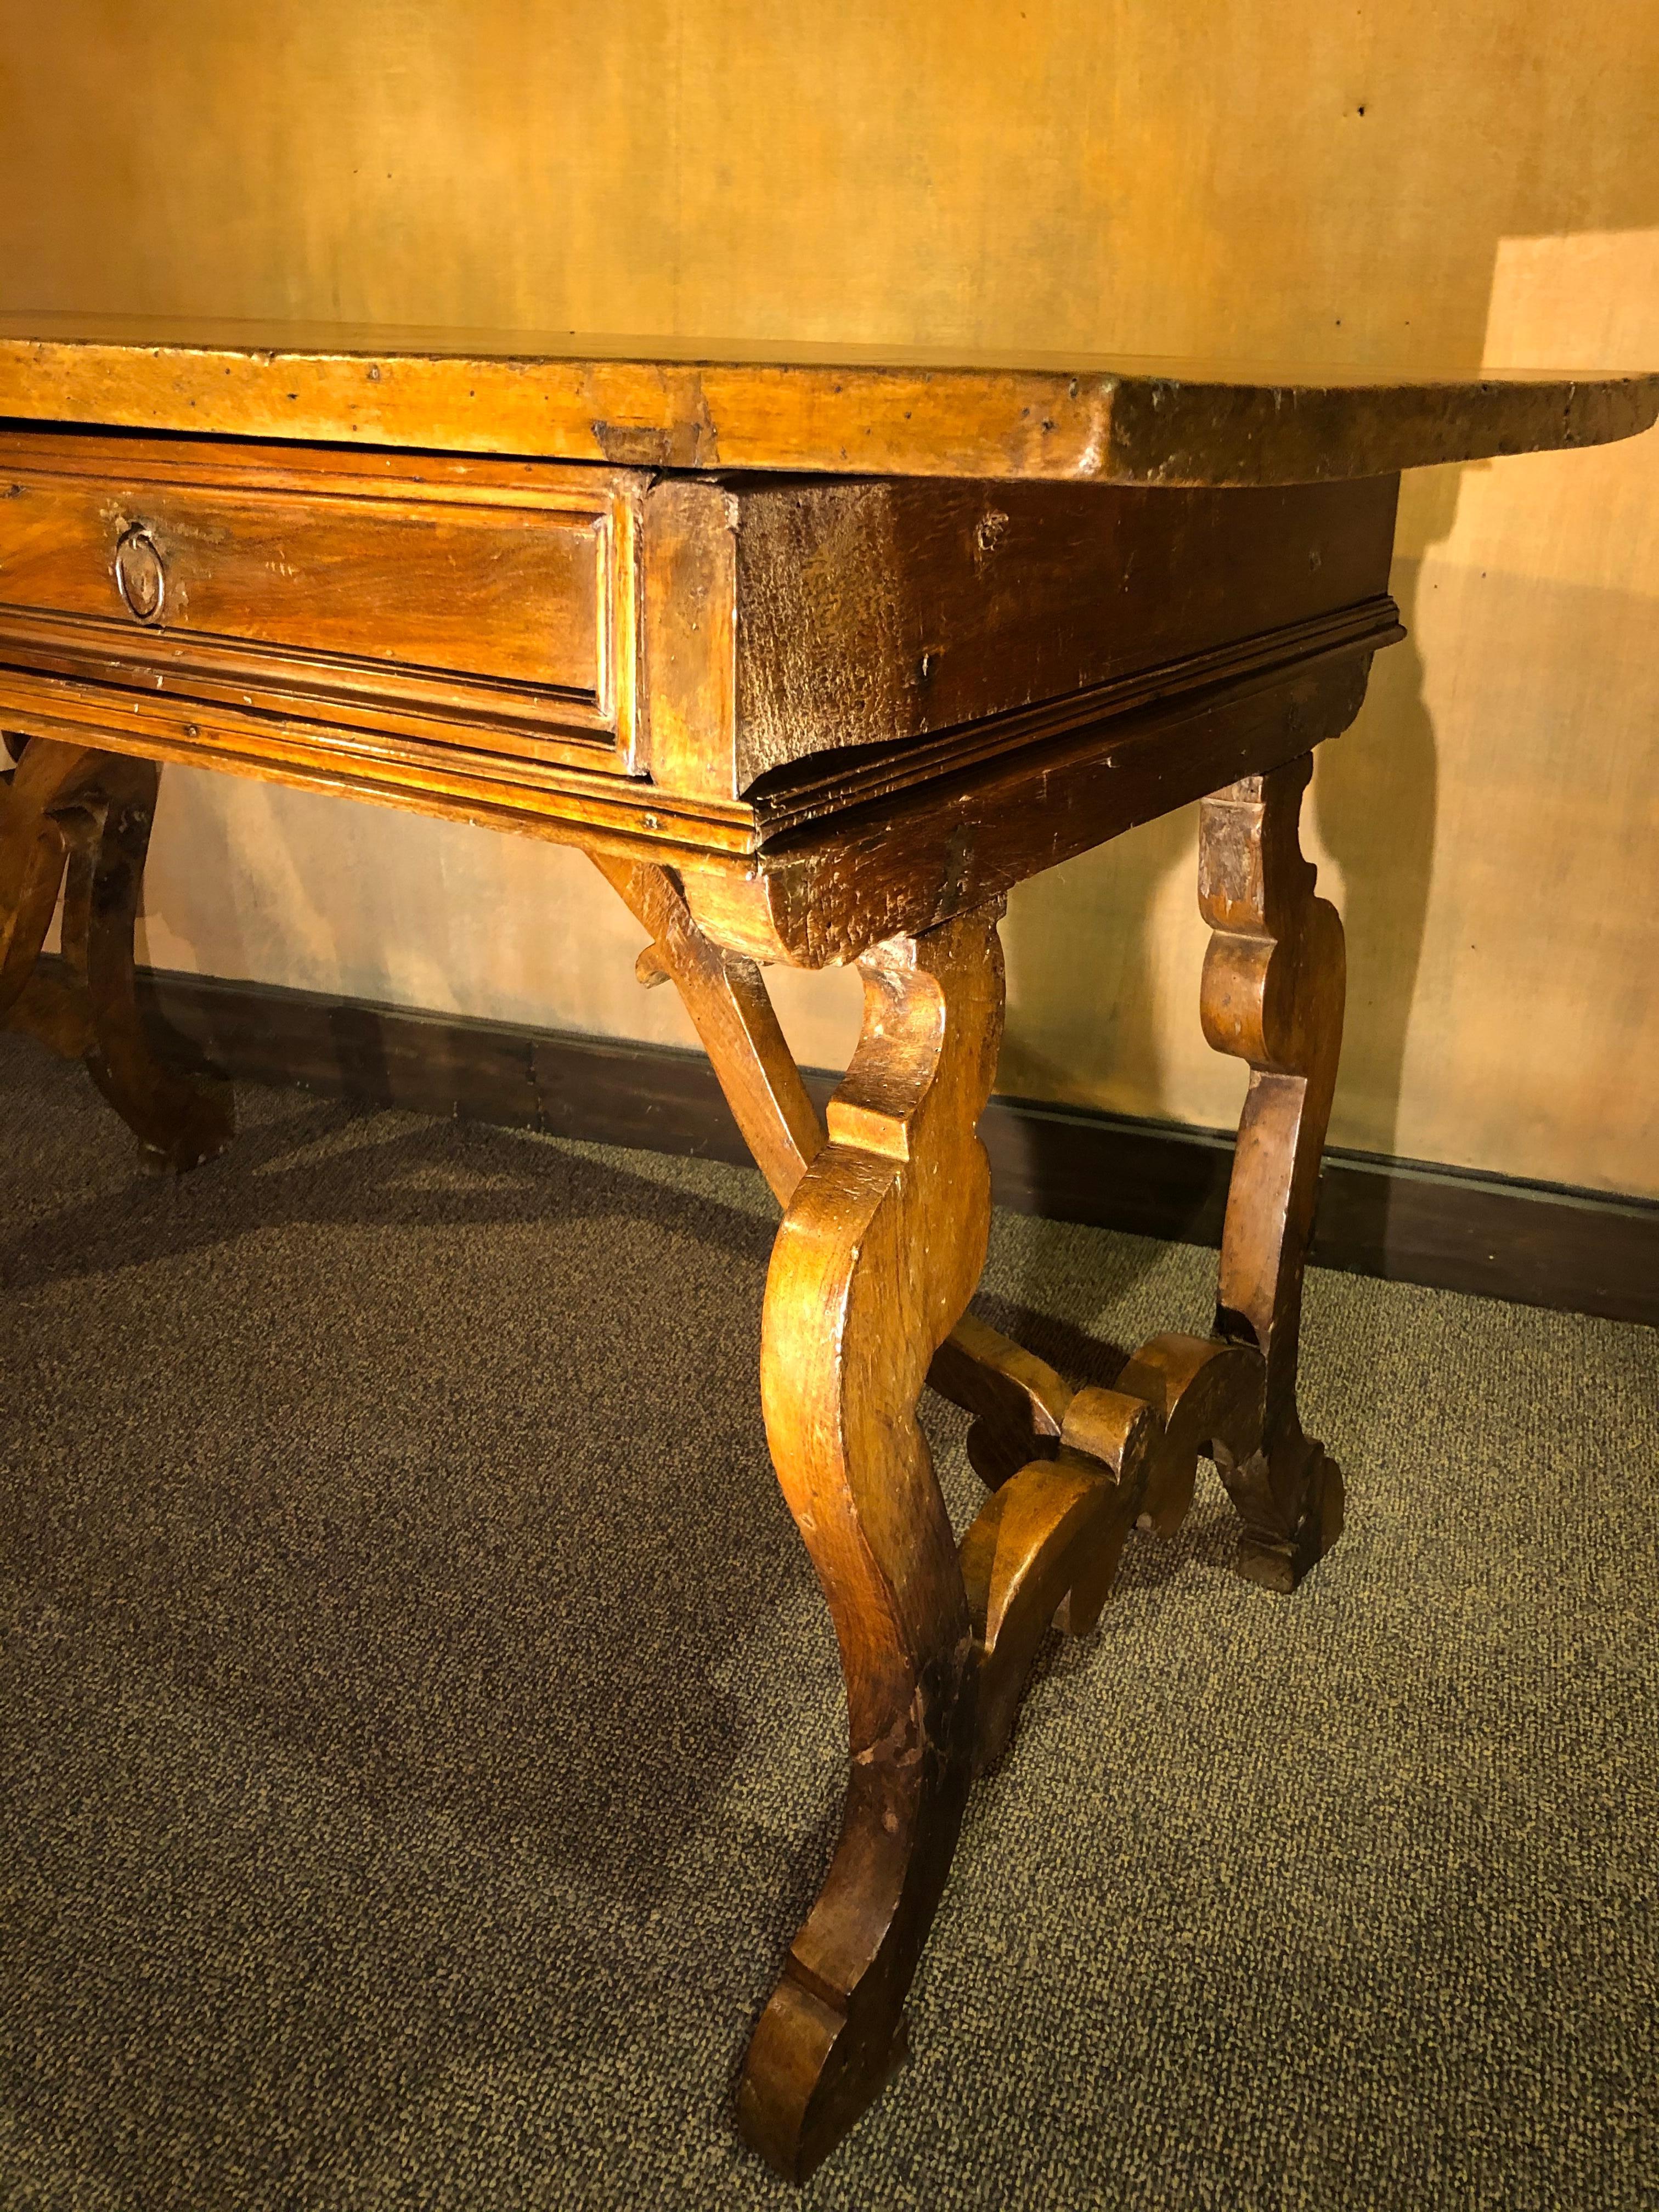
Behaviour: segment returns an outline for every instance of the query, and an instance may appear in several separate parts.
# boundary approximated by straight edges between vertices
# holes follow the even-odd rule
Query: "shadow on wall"
[[[159,968],[245,977],[331,995],[586,1034],[634,1036],[658,1044],[696,1045],[672,992],[642,992],[632,970],[644,933],[578,850],[349,799],[173,767],[165,775],[147,886],[140,957]]]
[[[1219,1127],[1236,1121],[1247,1077],[1232,1059],[1194,1060],[1200,1033],[1199,981],[1208,935],[1196,905],[1197,808],[1189,806],[1020,888],[1011,904],[1009,1018],[998,1091]],[[1409,635],[1374,661],[1365,705],[1349,732],[1318,750],[1315,780],[1302,810],[1303,848],[1321,865],[1320,889],[1342,912],[1348,947],[1348,994],[1344,1056],[1334,1125],[1338,1141],[1378,1152],[1395,1152],[1405,1055],[1433,872],[1438,777],[1435,732],[1425,697],[1425,664],[1411,635],[1423,549],[1450,533],[1462,470],[1424,471],[1403,483],[1393,585]]]
[[[1098,1100],[1102,1090],[1122,1111],[1224,1127],[1237,1120],[1248,1075],[1231,1057],[1209,1054],[1213,1077],[1200,1094],[1170,1080],[1166,1054],[1172,1021],[1200,1032],[1199,982],[1209,933],[1197,909],[1197,807],[1140,827],[1107,848],[1025,887],[1017,896],[1008,1027],[997,1088],[1006,1093]],[[1438,780],[1436,734],[1425,696],[1425,664],[1411,634],[1425,547],[1450,535],[1462,469],[1425,471],[1402,483],[1393,583],[1408,636],[1374,660],[1365,703],[1350,731],[1316,752],[1316,776],[1302,810],[1303,850],[1320,863],[1320,888],[1343,915],[1349,963],[1344,1051],[1334,1127],[1337,1139],[1375,1152],[1395,1153],[1407,1040],[1426,925],[1434,862]],[[1087,1020],[1095,1002],[1097,1026],[1068,1060],[1032,1049],[1031,1012],[1045,1006]],[[1375,1239],[1385,1241],[1389,1188],[1376,1179]],[[1029,1304],[1041,1310],[1045,1286],[1036,1279],[1023,1286]],[[1138,1273],[1158,1267],[1151,1247]]]
[[[1237,1060],[1215,1054],[1194,1083],[1193,1051],[1202,1052],[1199,982],[1209,933],[1197,909],[1197,808],[1192,807],[1134,830],[1107,848],[1024,887],[1014,905],[1011,967],[1018,975],[997,1087],[1003,1093],[1109,1103],[1114,1110],[1221,1128],[1236,1123],[1249,1076]],[[1302,810],[1303,849],[1320,864],[1319,889],[1342,913],[1349,953],[1345,1044],[1335,1138],[1365,1150],[1393,1153],[1414,992],[1426,925],[1433,862],[1438,777],[1435,732],[1424,697],[1424,663],[1409,637],[1375,662],[1366,707],[1347,734],[1318,750],[1316,779]],[[1066,1018],[1094,1022],[1069,1059],[1031,1048],[1030,1012],[1062,997]],[[1033,975],[1025,930],[1050,957]],[[1396,568],[1395,591],[1416,582],[1416,562]],[[1386,1211],[1389,1187],[1378,1178],[1374,1202]],[[1170,1037],[1176,1023],[1190,1030],[1190,1043]],[[1054,958],[1070,941],[1072,959]]]
[[[1310,799],[1304,802],[1304,848],[1334,863],[1337,880],[1322,885],[1341,910],[1347,939],[1348,976],[1343,1059],[1332,1124],[1336,1141],[1379,1153],[1395,1154],[1407,1038],[1423,951],[1434,865],[1439,782],[1436,732],[1425,695],[1425,665],[1414,636],[1424,550],[1450,536],[1463,470],[1423,471],[1403,482],[1392,582],[1408,636],[1374,660],[1366,704],[1349,733],[1321,750]]]
[[[1366,705],[1350,733],[1322,748],[1303,823],[1304,844],[1346,921],[1350,954],[1346,1033],[1331,1136],[1340,1146],[1653,1197],[1659,1153],[1659,1000],[1651,990],[1650,849],[1659,829],[1659,433],[1601,449],[1412,473],[1403,483],[1393,586],[1412,638],[1377,656]],[[1220,1127],[1236,1116],[1244,1074],[1204,1049],[1195,1012],[1206,933],[1194,910],[1194,825],[1190,815],[1144,829],[1017,895],[1008,937],[1013,988],[1001,1088]],[[1577,357],[1625,368],[1659,358],[1659,228],[1504,238],[1498,250],[1483,350],[1493,365],[1540,366]]]

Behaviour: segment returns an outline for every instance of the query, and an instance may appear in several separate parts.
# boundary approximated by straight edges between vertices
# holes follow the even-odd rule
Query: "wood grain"
[[[780,1205],[787,1206],[808,1166],[825,1142],[823,1127],[778,1024],[758,965],[742,955],[717,948],[696,927],[678,883],[660,866],[594,854],[595,864],[653,938],[651,961],[641,980],[672,979],[706,1049],[746,1145]]]
[[[614,471],[469,462],[436,457],[407,459],[210,443],[25,434],[0,433],[0,649],[8,665],[184,702],[177,720],[191,725],[195,703],[289,714],[353,733],[385,733],[525,760],[625,766],[633,744],[638,606],[633,532],[641,481]],[[136,544],[155,605],[136,612],[121,568]]]
[[[755,962],[713,945],[696,926],[678,882],[664,868],[595,855],[595,864],[653,938],[638,966],[642,982],[673,981],[700,1037],[746,1146],[781,1206],[787,1208],[807,1168],[824,1146],[824,1129],[781,1029],[760,969]],[[964,1314],[934,1356],[927,1376],[930,1386],[975,1416],[967,1440],[970,1460],[988,1484],[1003,1480],[1039,1451],[1056,1449],[1071,1390],[1053,1369],[975,1317]]]
[[[1659,413],[1659,376],[1573,371],[1510,375],[1469,368],[1396,380],[1314,365],[1304,370],[1090,355],[963,357],[923,352],[481,332],[97,321],[34,313],[0,320],[0,416],[179,431],[214,427],[229,434],[533,455],[665,470],[788,470],[838,474],[1048,479],[1158,485],[1255,485],[1391,474],[1409,466],[1605,441],[1645,429]]]
[[[762,1348],[763,1405],[778,1477],[813,1558],[836,1624],[847,1680],[851,1762],[842,1837],[819,1899],[802,1928],[749,2051],[738,2104],[744,2134],[787,2177],[803,2179],[887,2079],[903,2000],[949,1869],[971,1766],[973,1711],[972,1644],[956,1546],[914,1409],[931,1359],[966,1307],[983,1262],[989,1219],[989,1170],[973,1127],[990,1088],[1000,1029],[1001,972],[994,908],[963,915],[927,938],[878,946],[863,961],[866,1018],[857,1053],[828,1110],[828,1143],[805,1172],[779,1231],[768,1280]]]
[[[965,1443],[969,1463],[988,1486],[996,1489],[1035,1458],[1058,1451],[1065,1415],[1073,1396],[1072,1388],[1048,1364],[997,1332],[975,1316],[966,1314],[936,1355],[927,1376],[931,1387],[974,1416]]]
[[[1135,1518],[1168,1534],[1189,1506],[1198,1456],[1213,1455],[1243,1517],[1244,1571],[1288,1589],[1340,1532],[1341,1474],[1301,1426],[1296,1390],[1301,1285],[1342,1024],[1342,936],[1296,838],[1310,751],[1358,710],[1372,652],[1400,634],[1385,584],[1398,469],[1407,465],[1629,435],[1659,410],[1659,378],[1423,380],[1397,384],[1159,364],[708,356],[689,349],[270,336],[104,336],[0,330],[0,413],[98,429],[0,432],[0,717],[30,738],[0,817],[0,991],[14,1018],[86,1064],[158,1159],[184,1167],[228,1137],[228,1100],[162,1065],[143,1023],[131,944],[160,760],[187,759],[581,843],[648,931],[641,980],[676,981],[784,1213],[767,1280],[761,1388],[772,1457],[834,1617],[846,1675],[851,1761],[840,1844],[751,2043],[738,2104],[747,2136],[791,2179],[808,2173],[883,2085],[903,2049],[902,2002],[946,1879],[971,1771],[1000,1753],[1046,1626],[1091,1626]],[[995,915],[1010,885],[1204,793],[1200,902],[1213,933],[1202,992],[1206,1036],[1252,1071],[1227,1206],[1215,1339],[1155,1338],[1108,1389],[1083,1389],[964,1314],[986,1253],[990,1178],[975,1126],[993,1081],[1003,1004]],[[860,1047],[821,1123],[778,1028],[761,971],[764,962],[860,963],[866,1000]],[[969,1451],[994,1491],[957,1553],[915,1408],[928,1380],[972,1413]],[[37,955],[59,883],[65,884],[63,969],[42,974]],[[107,434],[120,425],[201,434],[170,442]]]
[[[1256,1346],[1168,1332],[1144,1342],[1116,1378],[1115,1389],[1147,1402],[1158,1417],[1161,1431],[1147,1470],[1139,1524],[1166,1538],[1176,1533],[1192,1505],[1199,1459],[1224,1454],[1230,1464],[1243,1464],[1261,1445],[1264,1420],[1265,1364]]]
[[[982,1771],[1003,1755],[1011,1737],[1027,1675],[1041,1640],[1057,1617],[1067,1633],[1087,1635],[1098,1620],[1144,1492],[1148,1457],[1155,1447],[1161,1425],[1150,1406],[1117,1391],[1091,1389],[1077,1394],[1087,1405],[1086,1449],[1066,1443],[1052,1456],[1033,1461],[994,1492],[962,1540],[961,1560],[979,1668],[975,1748],[975,1770]]]
[[[1240,1568],[1273,1589],[1290,1589],[1336,1540],[1342,1528],[1343,1486],[1340,1468],[1301,1428],[1296,1391],[1304,1272],[1317,1195],[1320,1161],[1340,1050],[1346,975],[1343,929],[1334,907],[1315,896],[1316,871],[1301,853],[1297,823],[1312,763],[1306,756],[1267,775],[1245,779],[1206,800],[1200,812],[1200,907],[1213,933],[1205,960],[1201,998],[1204,1034],[1215,1049],[1245,1059],[1250,1069],[1224,1227],[1217,1318],[1217,1334],[1258,1351],[1266,1363],[1262,1446],[1243,1461],[1222,1450],[1217,1462],[1244,1523]]]
[[[937,921],[1166,805],[1175,753],[1189,757],[1185,796],[1263,762],[1258,745],[1207,754],[1193,726],[1253,720],[1262,687],[1285,686],[1280,719],[1299,714],[1294,687],[1400,635],[1386,586],[1394,481],[1219,493],[973,485],[656,480],[627,471],[9,430],[0,443],[0,717],[43,739],[224,767],[672,863],[754,858],[743,878],[691,891],[706,929],[738,951],[818,964]],[[781,913],[746,938],[719,925],[724,907],[799,905],[811,933]],[[1161,754],[1149,787],[1137,769],[1152,747]],[[1316,706],[1304,744],[1330,725]]]
[[[1386,607],[1397,479],[1386,477],[1358,483],[1224,492],[1010,485],[747,479],[658,484],[646,501],[649,764],[662,787],[724,799],[754,793],[774,832],[834,805],[879,796],[918,775],[965,763],[963,747],[917,743],[989,723],[1010,743],[1051,730],[1021,713],[1090,694],[1096,714],[1238,670],[1265,635],[1288,635],[1355,608]],[[855,787],[836,776],[837,757],[857,753]],[[811,762],[810,782],[784,773]]]
[[[759,959],[814,967],[853,958],[862,945],[907,929],[920,931],[1103,841],[1225,785],[1243,772],[1268,770],[1347,727],[1362,703],[1373,644],[1399,635],[1392,623],[1367,639],[1310,652],[1233,683],[1218,684],[1025,749],[769,842],[750,867],[687,866],[686,895],[701,927],[717,941]]]
[[[180,1172],[213,1157],[230,1141],[235,1126],[228,1085],[182,1073],[159,1053],[138,996],[132,943],[160,772],[154,763],[36,741],[27,744],[0,799],[0,1022],[27,1030],[64,1056],[82,1058],[94,1083],[139,1139],[148,1161],[157,1169]],[[37,977],[34,966],[62,888],[62,962],[49,977]]]

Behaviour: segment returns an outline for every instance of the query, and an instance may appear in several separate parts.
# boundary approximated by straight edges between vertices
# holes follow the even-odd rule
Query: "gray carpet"
[[[33,2208],[767,2206],[792,2200],[733,2139],[731,2090],[748,2029],[826,1860],[840,1796],[843,1723],[832,1637],[766,1461],[753,1367],[771,1209],[753,1176],[246,1091],[237,1147],[181,1183],[151,1182],[82,1073],[2,1044],[4,1453],[0,1523],[0,2203]],[[913,2061],[805,2195],[812,2206],[1597,2207],[1659,2202],[1656,2085],[1659,1338],[1650,1331],[1316,1274],[1305,1333],[1305,1411],[1350,1472],[1348,1534],[1295,1599],[1277,1601],[1229,1576],[1230,1510],[1212,1474],[1176,1544],[1136,1537],[1099,1635],[1049,1652],[1008,1760],[975,1795],[952,1884],[911,2003]],[[1211,1255],[1000,1216],[982,1309],[1083,1379],[1110,1379],[1106,1343],[1206,1322]],[[927,1413],[954,1513],[975,1507],[955,1413]]]

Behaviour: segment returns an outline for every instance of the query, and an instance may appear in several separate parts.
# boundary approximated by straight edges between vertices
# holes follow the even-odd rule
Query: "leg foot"
[[[1235,1565],[1240,1576],[1276,1593],[1289,1594],[1334,1544],[1342,1532],[1346,1494],[1340,1468],[1316,1440],[1302,1436],[1296,1443],[1282,1442],[1276,1460],[1260,1451],[1241,1465],[1218,1459],[1224,1481],[1245,1522]],[[1273,1496],[1276,1474],[1283,1497]]]

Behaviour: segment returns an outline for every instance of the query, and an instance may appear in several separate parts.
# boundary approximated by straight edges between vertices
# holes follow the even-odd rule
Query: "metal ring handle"
[[[166,601],[167,577],[163,558],[146,527],[136,524],[123,532],[115,550],[113,569],[115,584],[123,602],[135,619],[149,625],[161,622]]]

